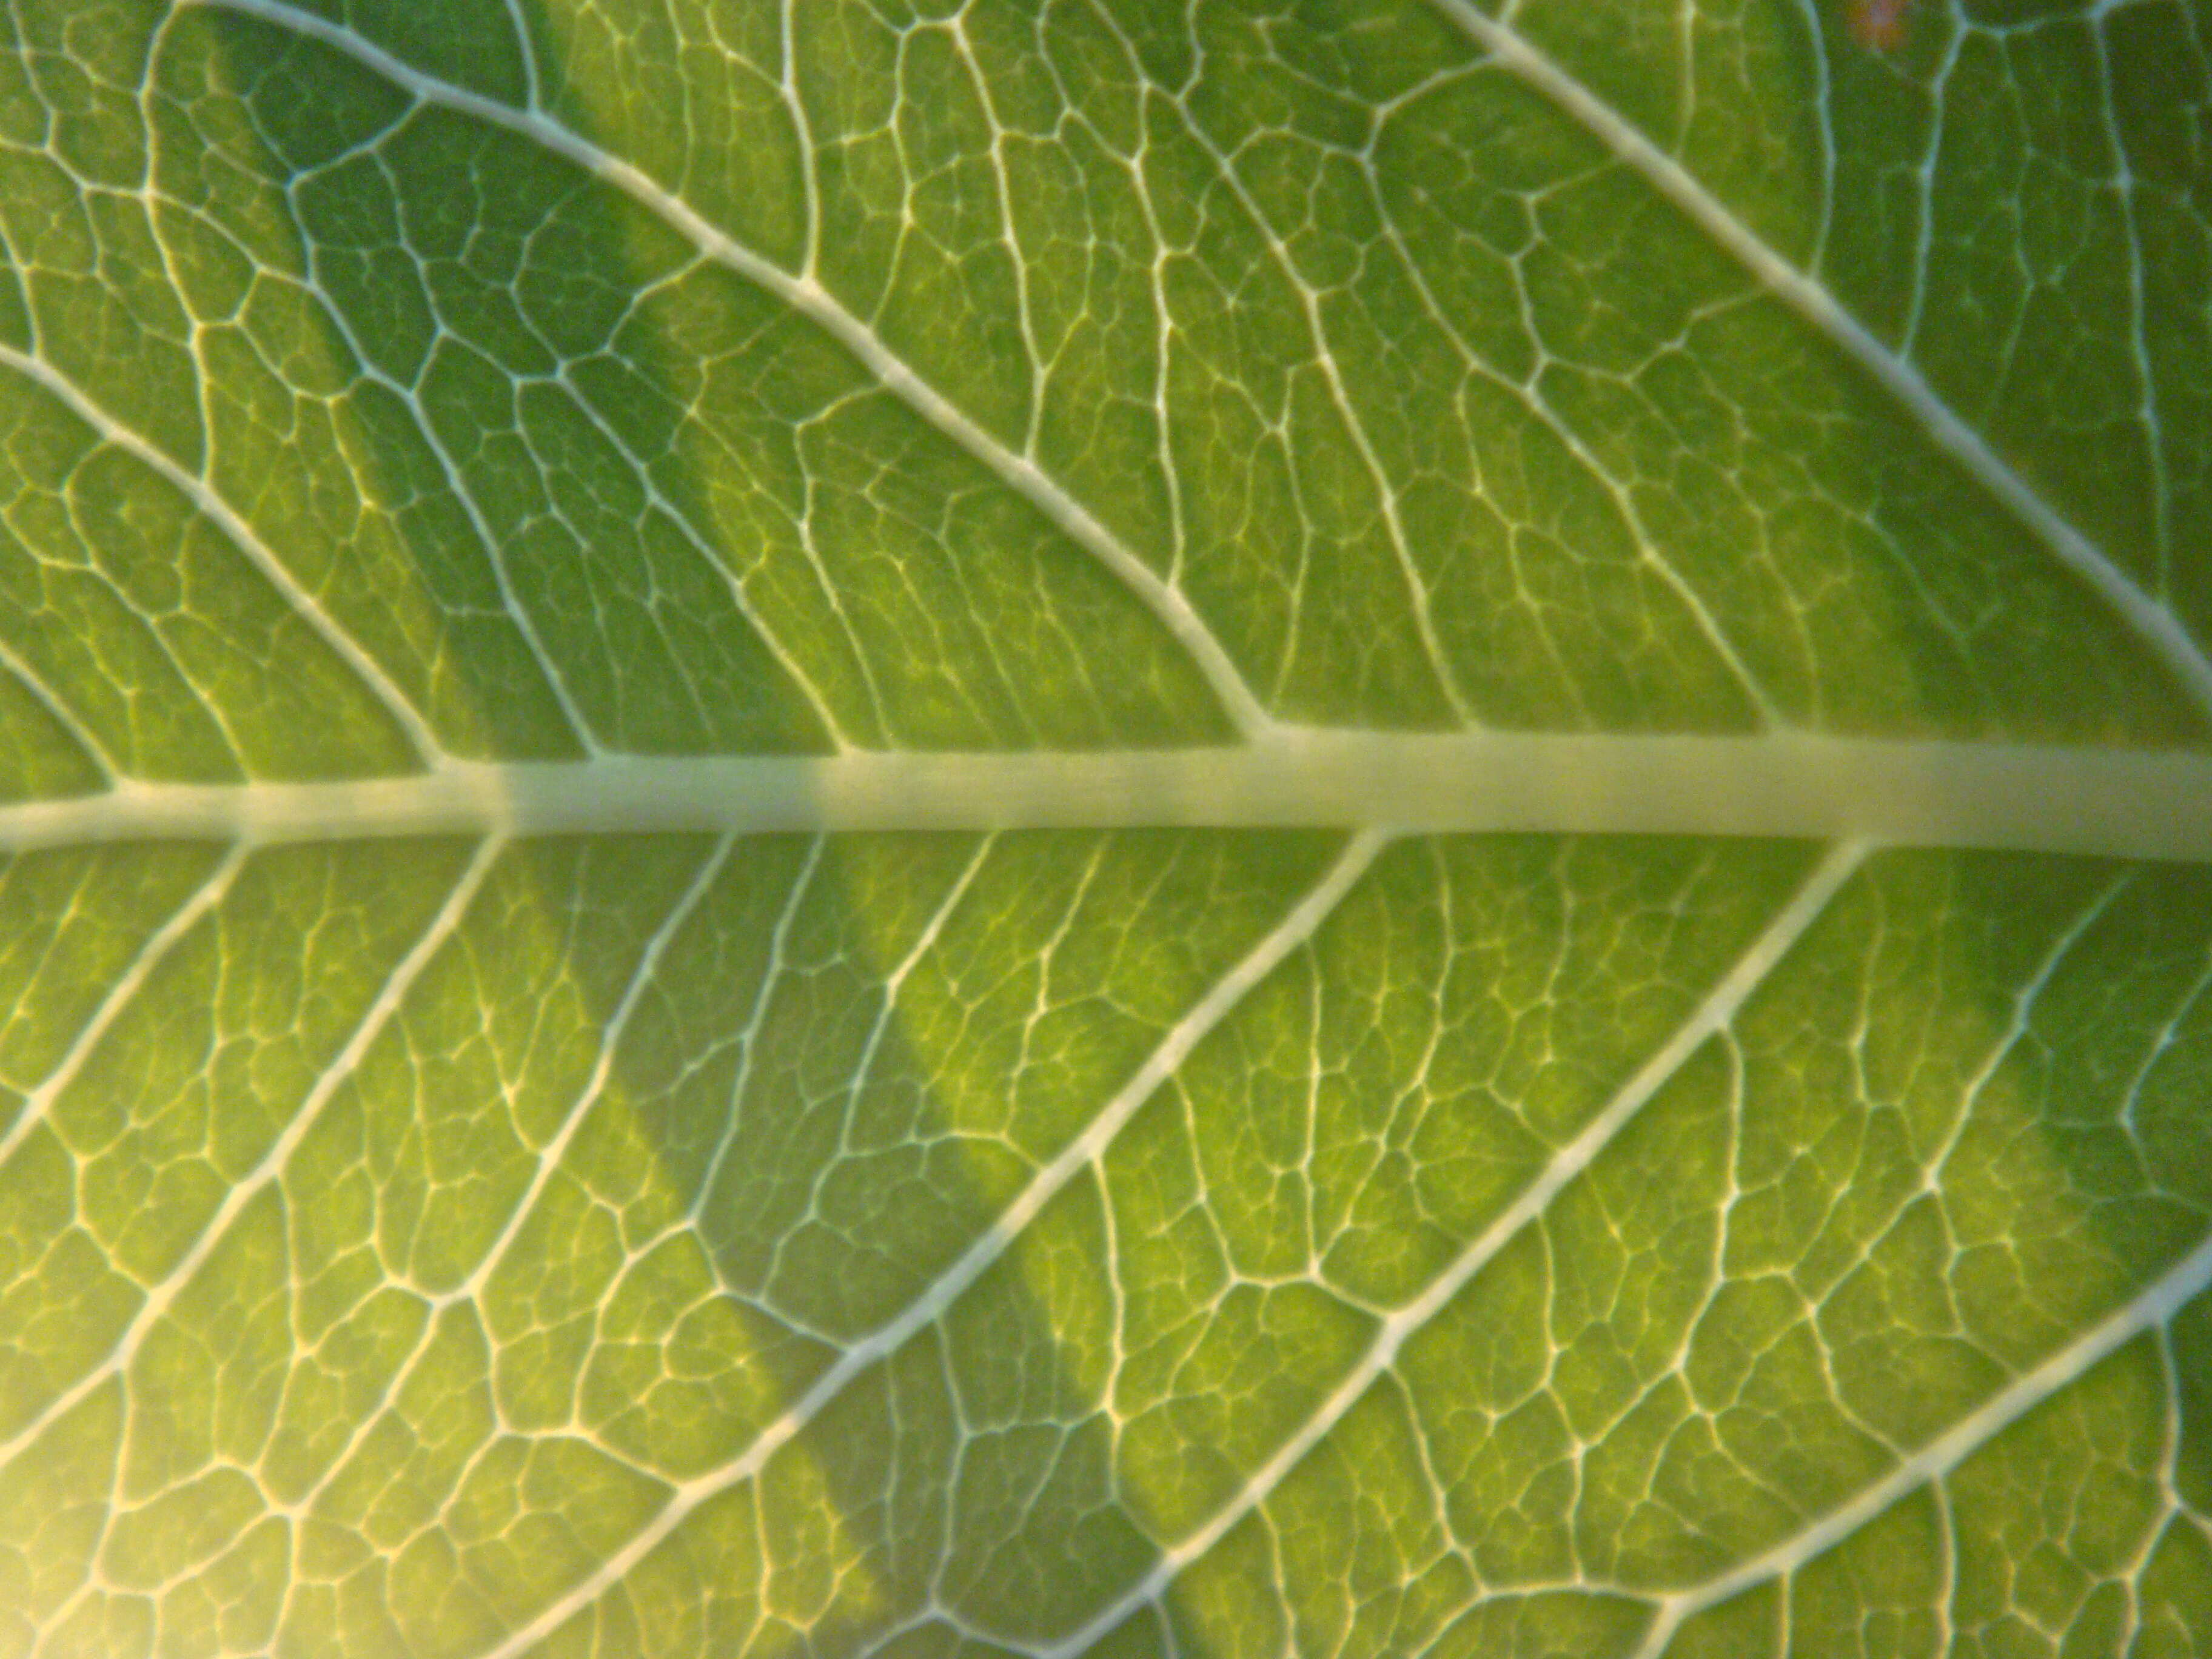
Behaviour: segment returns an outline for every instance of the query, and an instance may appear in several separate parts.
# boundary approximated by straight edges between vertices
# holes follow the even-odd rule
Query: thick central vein
[[[2212,755],[2002,744],[1878,741],[1778,733],[1734,738],[1480,733],[1421,735],[1290,729],[1240,748],[979,753],[860,751],[819,757],[605,757],[568,763],[453,763],[422,775],[336,783],[129,784],[94,795],[0,805],[0,851],[100,842],[197,839],[258,843],[412,835],[812,831],[1076,827],[1316,826],[1431,831],[1755,836],[2212,861]]]

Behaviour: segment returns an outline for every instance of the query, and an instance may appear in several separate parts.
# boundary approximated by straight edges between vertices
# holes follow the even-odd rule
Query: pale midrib
[[[757,831],[1081,825],[1317,824],[1393,830],[1517,830],[1845,837],[1869,842],[2016,848],[2212,860],[2212,757],[2022,745],[1883,742],[1782,735],[1722,738],[1488,734],[1431,737],[1273,731],[1218,644],[1182,599],[1027,460],[995,445],[840,311],[824,323],[891,387],[1115,568],[1178,635],[1255,743],[1234,749],[998,755],[857,753],[830,757],[601,758],[568,764],[443,764],[420,776],[334,784],[125,785],[98,795],[0,808],[0,848],[161,837],[216,837],[241,846],[337,837],[676,830]],[[2212,1273],[2209,1245],[2132,1304],[2008,1389],[1926,1453],[1802,1539],[1729,1577],[1728,1588],[1796,1563],[1958,1456],[2091,1364]],[[2212,668],[2169,616],[1992,456],[1906,366],[1897,365],[1962,438],[1959,441],[1878,367],[1871,365],[1948,448],[2112,601],[2211,710]],[[635,196],[628,168],[545,120],[445,88],[435,97],[545,142]],[[723,240],[717,255],[823,322],[825,295]],[[1372,843],[1358,848],[1285,938],[1302,938],[1374,854]],[[277,3],[215,0],[301,29],[313,21]],[[1671,1621],[1719,1597],[1719,1586],[1668,1607]],[[310,31],[368,60],[357,38],[326,27]],[[900,1340],[950,1297],[897,1322]],[[633,1548],[592,1583],[611,1578],[643,1553]],[[679,1504],[653,1534],[663,1537],[691,1504]],[[406,70],[409,90],[440,85]],[[746,1462],[750,1474],[787,1433]]]
[[[1468,0],[1430,0],[1494,61],[1537,91],[1588,131],[1740,263],[1757,282],[1835,344],[1886,389],[1936,444],[2043,543],[2059,561],[2096,591],[2154,653],[2201,711],[2212,715],[2212,661],[2177,617],[2045,499],[1957,413],[1911,362],[1889,348],[1815,279],[1775,250],[1682,165],[1511,27],[1486,15]]]
[[[2212,861],[2212,755],[1996,744],[1884,741],[1780,733],[1741,737],[1462,733],[1419,735],[1291,729],[1243,747],[979,754],[869,751],[823,757],[603,757],[580,762],[449,764],[425,774],[344,783],[128,784],[94,795],[0,805],[0,851],[118,841],[207,839],[259,844],[403,836],[1071,828],[1316,826],[1410,832],[1515,832],[1765,836]]]

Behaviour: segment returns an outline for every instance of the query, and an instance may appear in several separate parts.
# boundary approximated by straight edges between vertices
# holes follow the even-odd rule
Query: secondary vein
[[[885,389],[1012,488],[1120,580],[1187,651],[1237,730],[1249,734],[1263,733],[1273,722],[1218,640],[1190,602],[1030,457],[1003,444],[921,376],[816,279],[785,270],[714,226],[637,167],[538,111],[517,109],[418,70],[353,32],[279,0],[196,0],[201,3],[251,16],[330,45],[422,102],[453,110],[528,138],[630,198],[721,265],[738,274],[811,320],[860,361]]]
[[[1932,440],[2045,544],[2061,562],[2091,586],[2154,653],[2202,713],[2212,717],[2212,659],[2170,610],[2134,580],[2107,552],[2069,520],[1960,416],[1909,360],[1890,349],[1811,276],[1782,256],[1680,164],[1516,30],[1484,14],[1469,0],[1430,0],[1493,59],[1575,120],[1740,262],[1759,283],[1840,348],[1893,395]]]

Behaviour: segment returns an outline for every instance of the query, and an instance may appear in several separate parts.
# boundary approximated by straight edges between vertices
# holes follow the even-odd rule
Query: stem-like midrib
[[[1784,733],[1736,737],[1479,733],[1421,735],[1304,729],[1229,748],[994,754],[863,752],[819,757],[604,757],[574,763],[452,763],[418,775],[330,783],[132,784],[95,795],[0,806],[0,849],[155,838],[207,838],[259,842],[428,835],[1187,826],[1311,826],[1410,830],[1776,836],[2212,861],[2212,755],[2025,744],[1885,741]]]

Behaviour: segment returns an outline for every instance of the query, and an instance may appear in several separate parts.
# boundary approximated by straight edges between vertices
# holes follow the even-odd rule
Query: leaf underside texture
[[[1890,29],[1824,0],[0,0],[0,1659],[2022,1659],[2212,1653],[2212,6],[2204,0],[1920,0]]]

